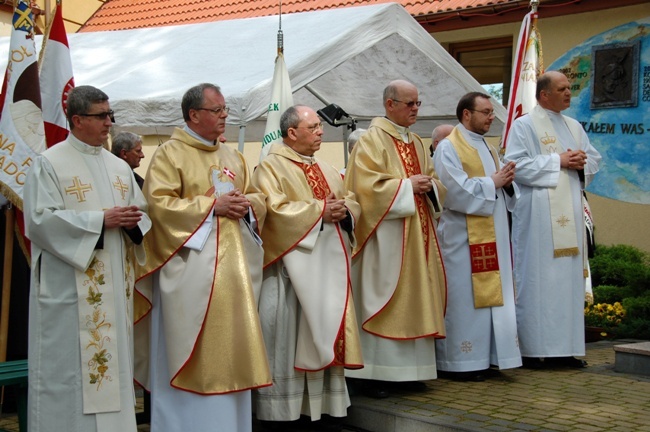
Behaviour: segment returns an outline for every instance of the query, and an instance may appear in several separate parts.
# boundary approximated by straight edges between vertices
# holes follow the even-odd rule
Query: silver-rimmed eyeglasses
[[[208,111],[215,114],[216,115],[221,115],[219,114],[224,113],[228,114],[230,110],[230,108],[226,106],[222,106],[224,107],[208,108],[198,108],[195,110],[201,110]]]
[[[316,134],[318,130],[322,131],[323,129],[323,123],[317,123],[317,124],[309,126],[297,126],[296,129],[301,128],[307,129],[309,131],[313,134]]]

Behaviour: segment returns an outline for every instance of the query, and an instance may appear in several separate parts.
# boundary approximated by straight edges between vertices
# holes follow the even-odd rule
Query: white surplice
[[[556,187],[561,167],[559,154],[542,155],[539,139],[529,114],[514,121],[506,148],[505,160],[516,162],[515,181],[521,190],[521,196],[516,205],[512,220],[512,236],[516,290],[516,307],[521,355],[527,357],[585,356],[584,323],[584,307],[585,285],[582,252],[575,256],[554,258],[548,189]],[[598,171],[601,156],[591,144],[584,130],[580,127],[580,142],[575,141],[566,122],[577,122],[552,111],[546,110],[560,142],[565,150],[584,150],[588,158],[584,170],[585,182],[582,186],[577,170],[567,170],[571,192],[571,201],[578,239],[577,244],[582,246],[585,233],[583,219],[582,190]]]
[[[324,224],[319,221],[302,241],[279,261],[267,267],[264,271],[259,311],[273,379],[273,386],[258,389],[256,396],[256,417],[262,420],[297,420],[301,414],[309,416],[312,421],[319,420],[324,413],[334,417],[345,417],[350,403],[346,385],[343,366],[332,366],[316,371],[296,370],[298,354],[313,358],[312,363],[319,357],[300,349],[301,332],[310,331],[319,332],[318,317],[306,317],[300,304],[310,300],[304,295],[305,287],[316,292],[327,292],[336,287],[347,288],[346,256],[341,253],[341,239],[345,242],[345,247],[349,250],[347,235],[339,236],[334,224]],[[339,316],[344,314],[339,301],[333,301],[331,305],[321,304],[324,320],[329,316]],[[289,274],[303,289],[303,298],[299,299]],[[331,293],[332,301],[335,297],[346,296],[345,292]]]
[[[439,370],[458,372],[483,370],[494,364],[501,369],[521,367],[521,358],[518,345],[508,219],[507,211],[514,208],[519,190],[513,182],[514,196],[509,196],[502,188],[496,189],[491,176],[496,170],[494,160],[482,136],[468,130],[460,123],[457,127],[469,145],[476,149],[482,162],[485,176],[469,178],[452,143],[446,139],[441,142],[434,153],[434,165],[439,178],[448,190],[443,212],[438,227],[438,237],[447,274],[448,292],[445,321],[447,337],[436,341],[437,366]],[[474,308],[471,266],[466,214],[481,216],[493,216],[499,268],[503,297],[503,306]]]
[[[34,160],[25,185],[24,205],[26,232],[32,243],[32,265],[29,320],[29,366],[28,429],[34,432],[56,431],[77,432],[93,432],[136,431],[133,380],[132,301],[133,287],[125,287],[125,275],[127,271],[126,249],[131,242],[120,228],[104,228],[104,209],[116,206],[135,205],[144,210],[146,203],[129,167],[126,163],[102,148],[86,145],[72,135],[65,141],[58,144]],[[113,290],[115,320],[112,324],[116,334],[117,353],[111,354],[118,357],[119,375],[101,385],[119,385],[120,411],[94,414],[83,414],[82,380],[87,380],[89,375],[88,367],[81,362],[78,298],[75,270],[84,271],[92,260],[98,240],[103,231],[103,250],[109,252],[113,285],[102,288]],[[79,200],[92,199],[101,204],[98,209],[81,211],[66,208],[63,197],[74,193]],[[55,151],[58,159],[67,160],[71,163],[58,171],[47,158]],[[145,213],[138,226],[144,235],[152,223]],[[67,183],[71,176],[79,181]],[[86,164],[82,168],[77,163]]]

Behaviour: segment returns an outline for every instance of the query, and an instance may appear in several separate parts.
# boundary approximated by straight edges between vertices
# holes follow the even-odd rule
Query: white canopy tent
[[[91,84],[106,92],[116,113],[117,126],[145,135],[170,134],[172,127],[183,124],[180,103],[184,90],[198,83],[210,82],[220,86],[231,109],[226,133],[228,140],[262,141],[265,116],[270,98],[272,76],[277,49],[278,16],[110,32],[77,33],[68,35],[76,85]],[[372,117],[383,115],[382,90],[393,79],[406,79],[417,85],[422,103],[419,120],[412,129],[426,138],[438,123],[456,123],[455,110],[459,98],[468,91],[485,91],[398,3],[376,5],[283,15],[281,22],[284,39],[284,50],[294,95],[294,102],[308,105],[318,110],[328,103],[336,103],[365,128]],[[495,102],[496,119],[490,131],[492,135],[500,135],[506,110]],[[0,67],[6,67],[9,37],[0,41]],[[341,132],[334,128],[326,128],[325,141],[341,141]]]

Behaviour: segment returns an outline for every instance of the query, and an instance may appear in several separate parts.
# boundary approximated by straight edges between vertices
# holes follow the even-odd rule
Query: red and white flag
[[[68,93],[74,86],[73,73],[69,47],[62,16],[62,9],[60,3],[56,8],[55,13],[46,36],[43,40],[42,54],[40,65],[40,84],[42,100],[42,109],[47,148],[66,139],[69,131],[66,115]]]
[[[39,87],[37,59],[34,38],[34,22],[31,8],[25,0],[20,0],[16,6],[12,21],[13,28],[10,40],[9,56],[0,98],[0,186],[2,194],[20,209],[22,208],[23,187],[27,172],[36,155],[45,150],[45,144],[41,104],[41,96]]]
[[[537,103],[535,96],[537,78],[543,71],[541,37],[537,29],[537,12],[531,11],[524,18],[519,35],[509,97],[507,117],[504,128],[501,146],[505,149],[510,128],[514,120],[530,111]]]
[[[267,114],[267,119],[260,157],[260,161],[265,158],[272,144],[276,142],[282,142],[280,127],[280,118],[283,112],[288,108],[293,105],[293,99],[291,85],[287,68],[284,59],[283,54],[280,50],[276,58],[272,86],[272,93]]]

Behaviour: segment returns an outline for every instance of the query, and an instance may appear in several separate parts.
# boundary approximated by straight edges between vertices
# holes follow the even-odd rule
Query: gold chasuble
[[[364,312],[362,328],[369,333],[391,339],[413,339],[425,337],[445,337],[444,314],[446,303],[446,278],[436,235],[435,217],[439,217],[446,190],[435,173],[427,150],[419,136],[408,132],[408,142],[404,142],[395,125],[386,118],[375,118],[367,131],[356,144],[345,177],[346,186],[355,194],[363,212],[355,228],[357,244],[353,251],[353,259],[360,261],[364,272],[379,273],[381,279],[386,279],[383,275],[388,273],[398,275],[394,286],[389,287],[390,293],[383,293],[380,305],[375,296],[371,305],[368,299],[375,288],[360,276],[359,282]],[[391,262],[378,264],[365,260],[364,249],[373,236],[379,240],[378,232],[396,221],[400,221],[400,244],[379,244],[380,248],[402,248],[397,262]],[[408,178],[416,173],[433,177],[434,190],[428,194],[412,194]],[[415,213],[396,219],[388,215],[404,191],[408,192],[407,201],[414,200]]]
[[[146,249],[149,257],[146,267],[139,268],[135,313],[137,322],[136,329],[146,327],[151,308],[151,280],[154,272],[159,272],[179,258],[178,276],[185,269],[184,260],[199,262],[204,271],[191,276],[198,282],[189,284],[174,283],[173,271],[166,289],[160,289],[172,387],[200,394],[220,394],[270,385],[271,379],[242,235],[241,221],[212,216],[215,197],[204,196],[213,184],[213,171],[219,171],[220,182],[229,182],[249,199],[260,227],[265,213],[264,196],[251,187],[246,162],[239,153],[218,142],[213,146],[205,145],[178,127],[169,141],[160,146],[152,158],[143,191],[149,203],[153,228],[145,238]],[[214,218],[210,236],[216,236],[216,241],[208,239],[204,248],[198,251],[183,246],[209,218]],[[192,167],[192,170],[179,170],[177,166]],[[139,329],[140,334],[147,329]]]
[[[503,306],[503,294],[497,252],[496,236],[493,216],[482,216],[467,214],[466,217],[472,275],[472,282],[475,308]],[[469,145],[458,128],[454,128],[452,132],[447,138],[452,144],[469,178],[480,177],[485,177],[485,173],[481,159],[476,149]],[[488,146],[491,155],[497,170],[499,169],[499,161],[495,149]]]
[[[323,326],[332,328],[337,333],[332,347],[330,337],[323,331],[308,333],[310,340],[302,340],[299,329],[295,369],[313,371],[332,366],[344,366],[350,368],[360,368],[363,363],[350,282],[350,260],[344,236],[349,236],[338,224],[333,224],[337,233],[337,239],[330,250],[333,255],[329,263],[313,260],[308,265],[329,267],[334,271],[347,273],[342,286],[327,286],[320,290],[323,281],[315,281],[292,272],[293,265],[290,254],[300,248],[299,244],[315,229],[316,224],[322,224],[325,198],[333,192],[337,199],[344,199],[346,206],[354,221],[358,220],[360,208],[352,193],[346,190],[338,171],[329,165],[320,163],[314,158],[301,156],[284,143],[271,145],[268,156],[257,167],[254,177],[255,184],[267,197],[267,215],[261,236],[263,240],[265,269],[283,258],[285,271],[289,273],[292,285],[300,301],[303,313],[312,317],[324,313],[313,309],[321,309],[330,303],[331,310],[325,312],[326,317]],[[300,345],[322,346],[323,355],[317,360],[303,360]],[[298,273],[309,274],[309,268],[302,268]],[[350,236],[349,242],[354,245],[354,236]],[[329,360],[329,354],[333,349],[333,360]]]

